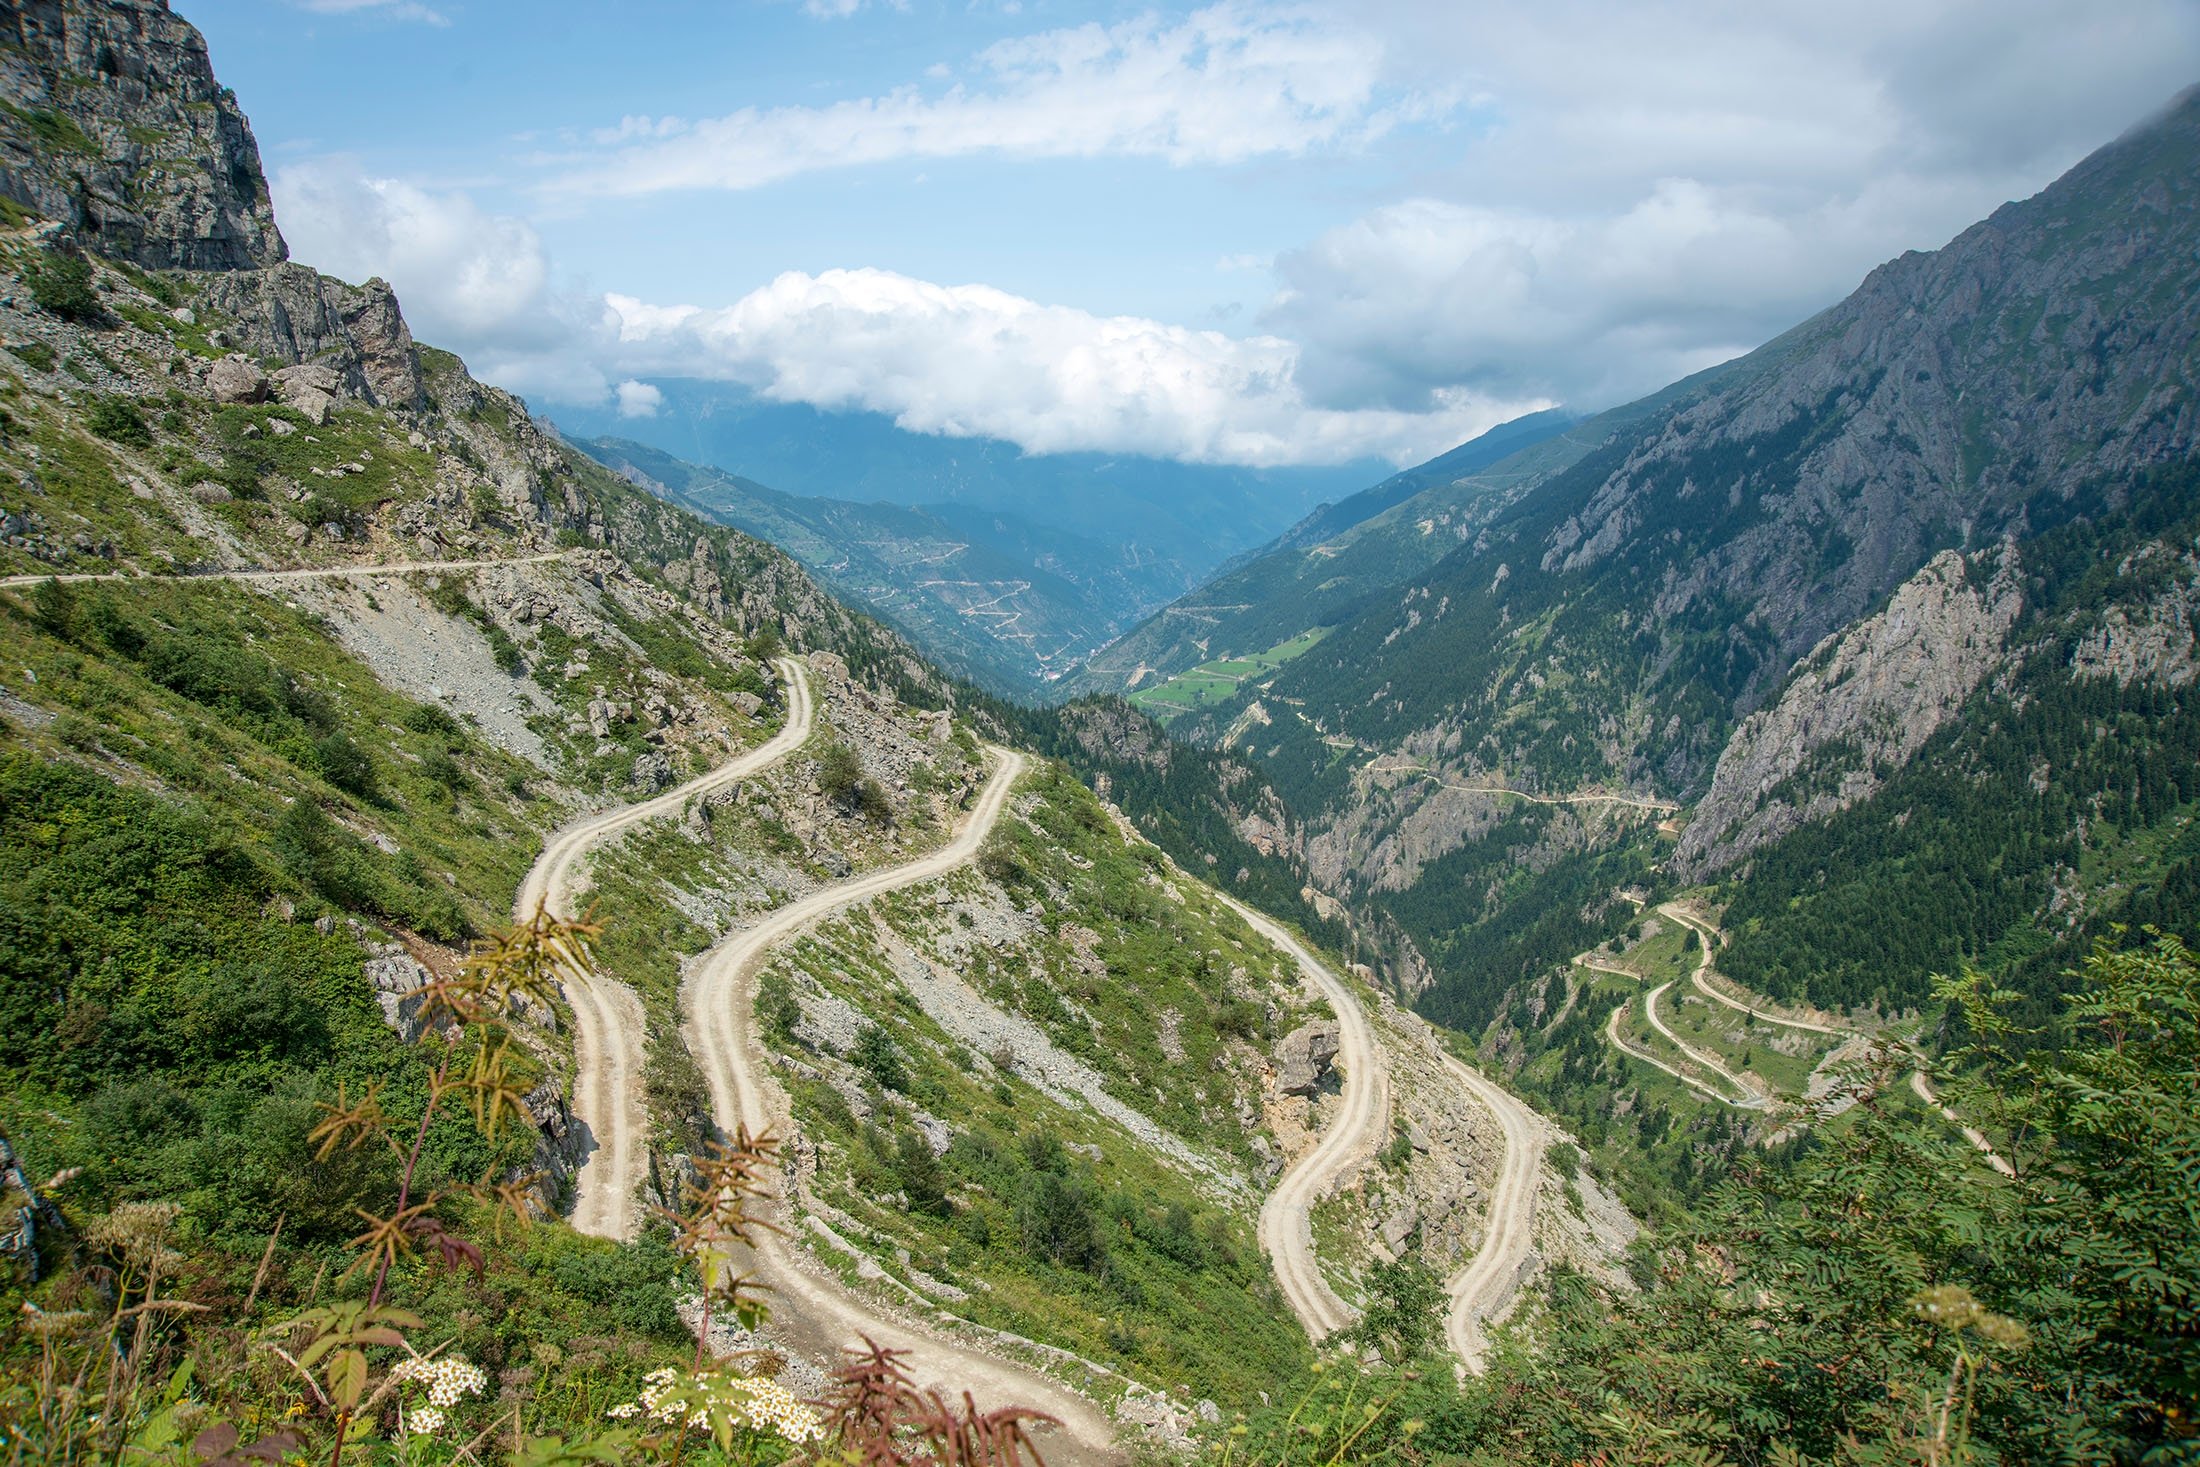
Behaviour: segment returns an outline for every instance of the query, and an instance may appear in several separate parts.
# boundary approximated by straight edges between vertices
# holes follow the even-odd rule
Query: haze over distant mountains
[[[909,629],[930,650],[997,690],[1029,693],[1069,671],[1130,626],[1205,579],[1231,557],[1261,546],[1320,504],[1341,500],[1390,472],[1381,462],[1265,470],[1096,453],[1033,455],[999,439],[942,437],[900,430],[886,414],[778,403],[728,384],[667,378],[653,383],[652,412],[624,417],[615,406],[559,411],[560,430],[615,468],[632,468],[703,513],[781,542],[830,583]]]

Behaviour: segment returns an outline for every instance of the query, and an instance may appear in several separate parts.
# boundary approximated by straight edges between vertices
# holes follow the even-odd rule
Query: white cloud
[[[270,180],[279,223],[295,257],[345,279],[383,276],[396,288],[409,322],[420,339],[461,351],[477,374],[517,391],[552,391],[567,398],[602,397],[607,382],[584,342],[601,309],[553,286],[550,263],[534,228],[521,219],[485,212],[463,193],[430,191],[402,181],[368,176],[347,158],[320,158],[282,167]]]
[[[1553,395],[1577,402],[1609,401],[1658,386],[1748,349],[1821,306],[1877,258],[1879,243],[1848,208],[1781,214],[1739,192],[1668,178],[1620,213],[1575,219],[1417,199],[1373,211],[1277,262],[1283,288],[1262,315],[1265,324],[1304,343],[1317,364],[1308,386],[1333,402],[1380,402],[1409,399],[1435,380],[1507,395]]]
[[[341,14],[370,13],[390,19],[423,23],[440,28],[448,27],[452,22],[443,14],[415,0],[292,0],[302,8],[320,14]]]
[[[557,284],[536,232],[522,221],[488,213],[465,196],[367,176],[340,158],[285,167],[273,180],[279,218],[298,258],[347,279],[381,275],[396,287],[417,337],[459,351],[482,379],[553,402],[613,403],[624,417],[654,416],[664,399],[645,377],[693,376],[741,383],[778,400],[886,413],[912,432],[1002,438],[1035,453],[1091,450],[1256,466],[1424,458],[1548,400],[1448,386],[1403,405],[1337,410],[1309,400],[1298,347],[1277,335],[1244,337],[1039,303],[982,285],[944,286],[877,269],[788,272],[723,308],[655,304],[627,295],[592,296]]]
[[[868,0],[803,0],[803,10],[812,17],[829,20],[846,19],[856,14],[866,7]],[[908,0],[887,0],[888,6],[897,11],[905,12],[909,9]]]
[[[1435,7],[1409,0],[1340,4],[1333,17],[1225,4],[1182,17],[1046,32],[992,48],[948,79],[859,101],[741,113],[699,123],[636,115],[605,130],[601,149],[555,162],[567,188],[606,193],[751,186],[810,170],[892,158],[1142,156],[1177,165],[1288,157],[1359,145],[1432,95],[1469,98],[1453,129],[1352,164],[1356,215],[1286,250],[1257,232],[1191,262],[1276,283],[1251,335],[1048,305],[980,285],[945,286],[874,268],[786,274],[721,307],[652,304],[648,286],[610,297],[560,284],[531,225],[328,159],[283,168],[274,184],[281,218],[299,256],[341,275],[390,277],[423,339],[459,348],[482,377],[557,402],[588,401],[648,413],[645,378],[687,374],[736,381],[783,400],[885,411],[913,431],[1002,437],[1037,453],[1085,448],[1254,465],[1426,457],[1502,418],[1559,399],[1581,408],[1614,402],[1750,348],[1837,299],[1885,257],[1938,244],[2005,198],[2030,192],[2200,69],[2200,13],[2185,0],[2105,0],[2082,25],[2050,0],[1859,0],[1850,8],[1738,7],[1707,0],[1638,9],[1571,0]]]
[[[651,384],[629,379],[618,384],[613,392],[619,416],[627,419],[652,418],[657,415],[663,403],[663,393],[659,388]]]
[[[724,309],[661,306],[620,295],[607,296],[623,368],[651,375],[702,375],[745,383],[776,399],[884,412],[912,432],[1003,438],[1038,453],[1097,450],[1256,466],[1347,461],[1369,455],[1410,462],[1454,445],[1502,419],[1549,404],[1455,389],[1429,394],[1413,409],[1328,410],[1310,402],[1298,382],[1299,350],[1272,335],[1247,338],[1036,303],[983,285],[942,286],[879,269],[788,272]]]
[[[991,155],[1027,159],[1120,156],[1156,158],[1178,165],[1228,163],[1363,142],[1436,104],[1388,93],[1380,86],[1384,47],[1367,33],[1239,3],[1224,3],[1173,21],[1150,15],[1110,27],[1091,24],[999,42],[974,58],[971,80],[810,107],[753,108],[695,123],[676,137],[631,142],[612,153],[547,160],[564,168],[551,191],[587,195],[635,195],[675,189],[751,189],[808,172],[904,159]]]
[[[630,115],[622,118],[615,126],[593,130],[589,135],[590,141],[600,145],[614,145],[640,140],[660,139],[675,136],[685,131],[688,125],[684,120],[674,116],[656,117],[645,115]]]
[[[1861,0],[1843,7],[1735,7],[1723,0],[1619,8],[1593,0],[1430,6],[1410,0],[1360,0],[1348,13],[1386,36],[1399,87],[1430,76],[1461,78],[1476,120],[1400,200],[1380,204],[1277,259],[1278,290],[1261,323],[1301,344],[1309,393],[1337,405],[1415,402],[1435,382],[1501,393],[1554,395],[1582,407],[1615,402],[1757,345],[1849,292],[1873,266],[1907,248],[1934,248],[2009,198],[2027,195],[2186,82],[2200,64],[2200,11],[2183,0],[2111,0],[2075,11],[2058,0]]]

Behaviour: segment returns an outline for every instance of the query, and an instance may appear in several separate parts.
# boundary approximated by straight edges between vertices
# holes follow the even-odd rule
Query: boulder
[[[337,394],[340,384],[339,374],[332,368],[322,363],[304,363],[280,369],[273,374],[274,387],[285,402],[292,402],[305,393],[316,392],[331,395]]]
[[[268,383],[266,375],[255,363],[240,354],[232,354],[214,363],[208,373],[207,384],[209,395],[218,403],[253,403],[262,401],[267,397]]]
[[[1277,1088],[1281,1094],[1310,1095],[1319,1089],[1331,1070],[1333,1061],[1340,1048],[1339,1026],[1333,1021],[1310,1021],[1291,1031],[1278,1045],[1276,1052]]]

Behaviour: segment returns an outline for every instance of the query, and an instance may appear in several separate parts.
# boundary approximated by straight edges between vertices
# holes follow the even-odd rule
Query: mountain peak
[[[202,35],[160,0],[113,0],[96,6],[77,0],[0,0],[0,129],[0,195],[36,215],[59,222],[99,254],[154,269],[231,270],[269,267],[287,260],[253,134],[232,93],[216,81]]]

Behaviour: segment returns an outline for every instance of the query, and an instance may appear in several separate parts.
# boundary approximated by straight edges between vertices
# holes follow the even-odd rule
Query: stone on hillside
[[[648,750],[637,758],[633,770],[632,782],[638,788],[646,792],[653,793],[669,786],[673,780],[673,773],[669,762],[663,754]]]
[[[1312,1095],[1331,1071],[1333,1061],[1340,1048],[1339,1026],[1333,1021],[1322,1020],[1305,1023],[1283,1038],[1276,1050],[1277,1088],[1283,1094]]]
[[[218,403],[254,403],[266,399],[268,385],[266,376],[256,364],[241,355],[231,355],[214,363],[208,373],[207,385],[210,396]]]
[[[340,388],[340,375],[332,368],[322,363],[303,363],[280,369],[273,374],[276,389],[285,401],[293,401],[302,394],[313,392],[334,395]]]
[[[318,363],[307,363],[281,369],[273,374],[276,391],[284,403],[303,414],[316,426],[324,425],[334,407],[342,381],[334,368]]]

